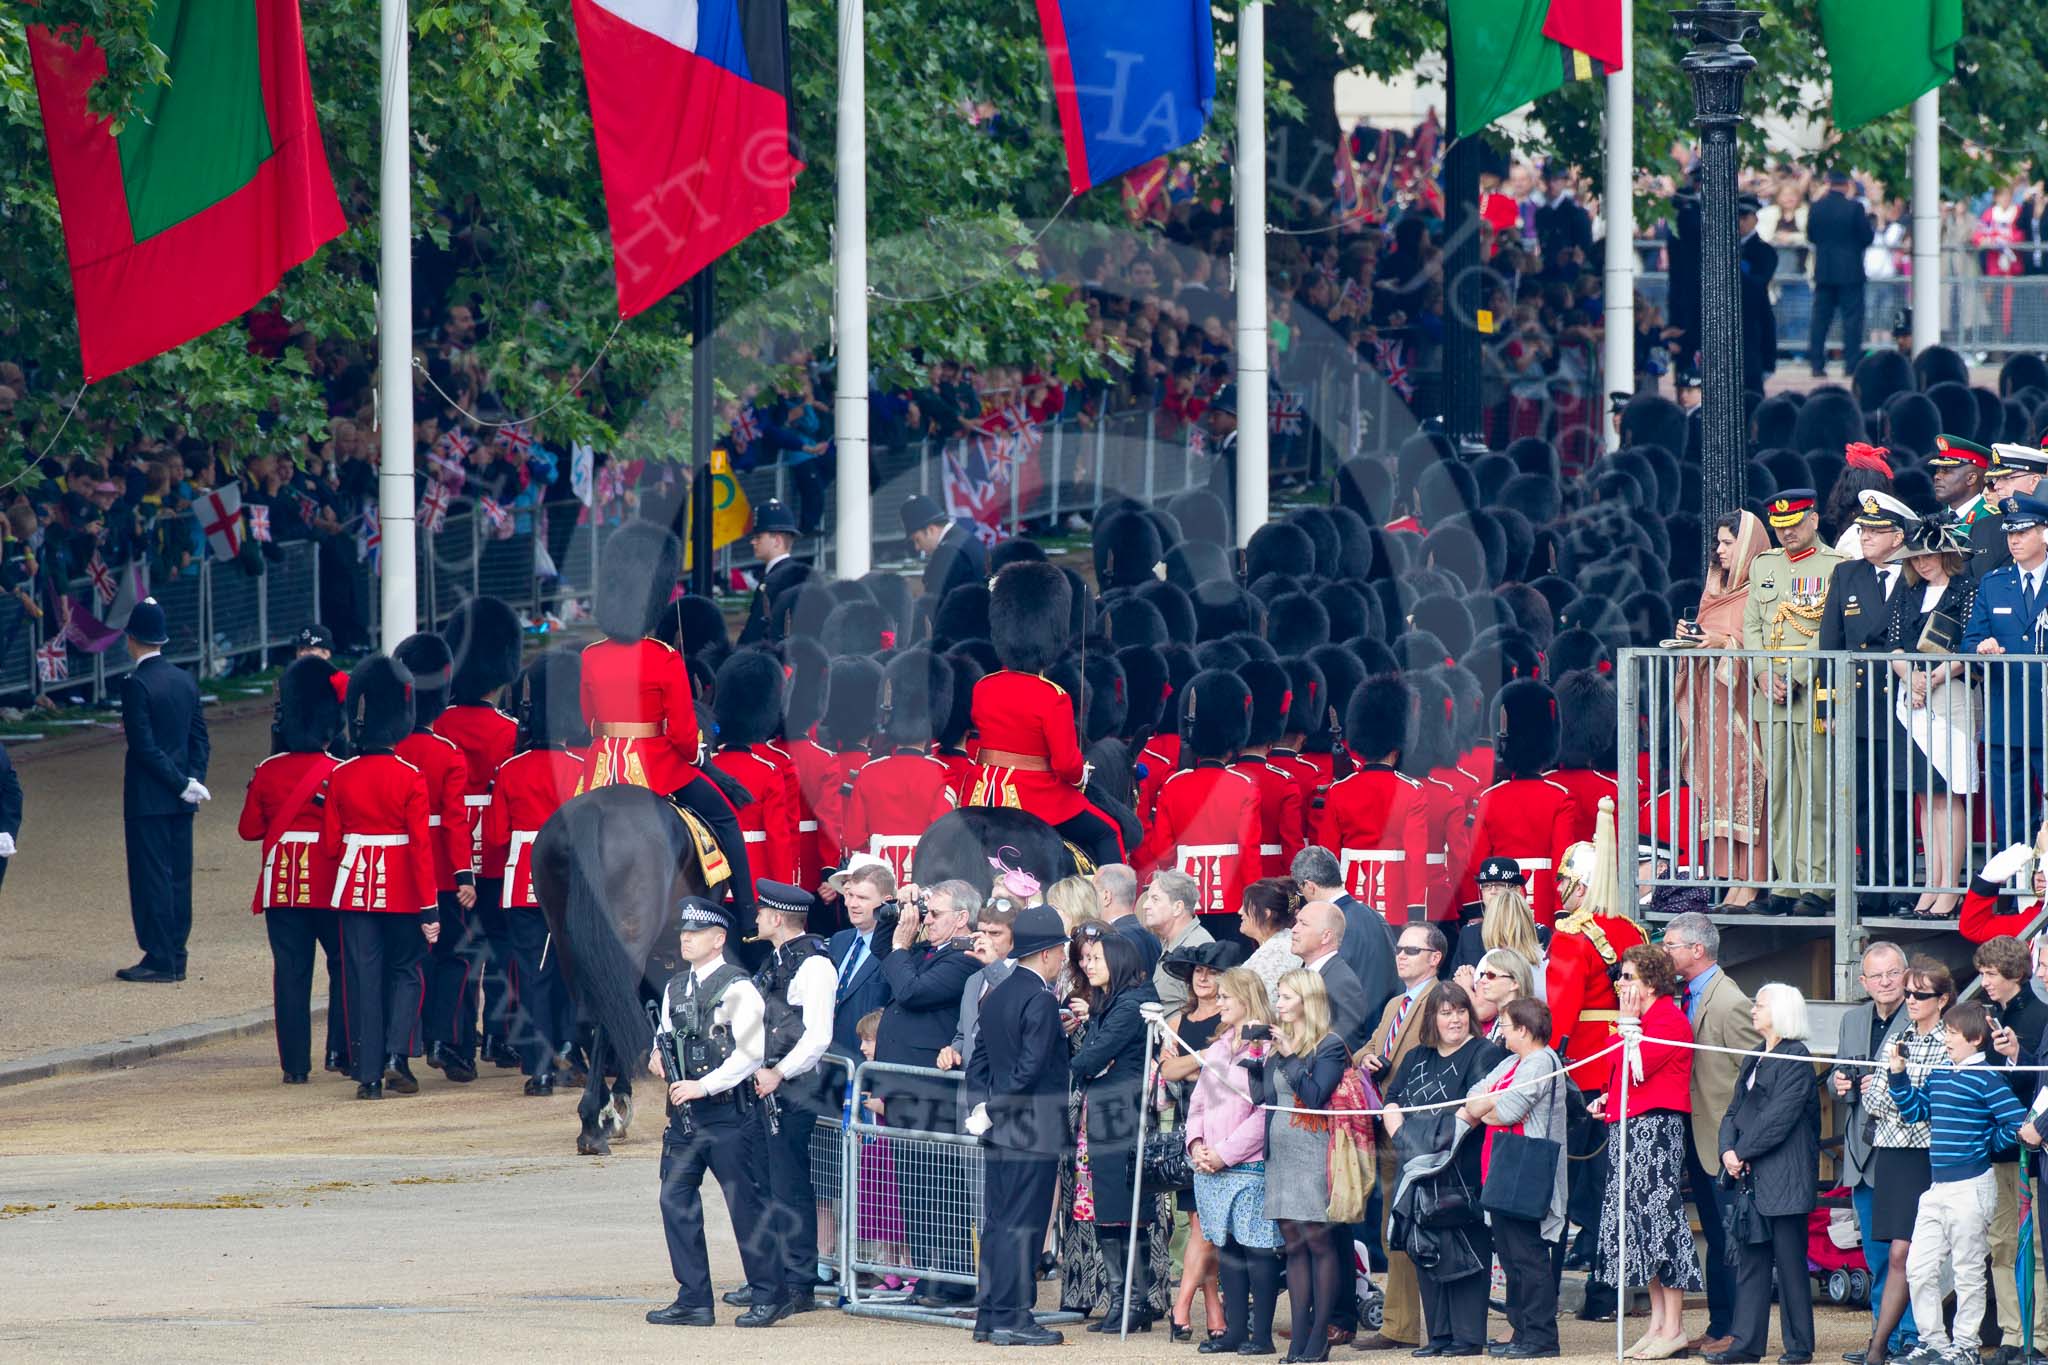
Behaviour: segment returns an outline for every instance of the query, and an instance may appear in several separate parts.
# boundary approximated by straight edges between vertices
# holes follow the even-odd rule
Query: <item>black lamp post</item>
[[[1757,62],[1742,44],[1760,35],[1760,11],[1739,9],[1734,0],[1701,0],[1699,7],[1674,13],[1675,34],[1693,43],[1681,64],[1692,80],[1701,139],[1702,250],[1700,306],[1704,552],[1711,554],[1714,520],[1741,506],[1745,497],[1746,449],[1741,382],[1741,334],[1737,218],[1738,130],[1745,79]]]

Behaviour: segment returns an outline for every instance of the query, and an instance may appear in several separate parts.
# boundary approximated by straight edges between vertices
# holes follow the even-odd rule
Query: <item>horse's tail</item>
[[[621,944],[603,897],[604,845],[603,820],[593,811],[570,843],[565,928],[574,948],[582,1005],[603,1032],[605,1044],[623,1067],[633,1067],[651,1048],[651,1029],[637,994],[642,973]],[[592,1057],[593,1066],[603,1066],[603,1058]]]

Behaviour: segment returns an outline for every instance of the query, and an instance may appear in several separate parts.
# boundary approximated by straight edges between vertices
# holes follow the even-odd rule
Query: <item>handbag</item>
[[[1142,1162],[1143,1184],[1147,1189],[1160,1192],[1192,1190],[1194,1170],[1186,1149],[1185,1132],[1180,1128],[1151,1132],[1145,1139]]]
[[[1415,1189],[1415,1222],[1419,1227],[1437,1230],[1461,1228],[1477,1225],[1483,1220],[1481,1209],[1467,1184],[1452,1165],[1433,1179],[1417,1182]]]
[[[1548,1214],[1562,1148],[1558,1141],[1509,1132],[1494,1132],[1488,1166],[1482,1187],[1480,1205],[1484,1211],[1502,1216],[1539,1222]]]
[[[1739,1181],[1732,1181],[1724,1175],[1721,1179],[1724,1197],[1721,1207],[1725,1236],[1725,1255],[1730,1265],[1739,1263],[1742,1247],[1762,1244],[1771,1240],[1767,1223],[1757,1208],[1753,1182],[1747,1175]]]

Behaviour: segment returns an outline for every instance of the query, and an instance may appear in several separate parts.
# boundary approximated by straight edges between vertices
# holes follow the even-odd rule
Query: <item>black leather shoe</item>
[[[550,1072],[543,1072],[526,1080],[523,1089],[525,1095],[532,1097],[550,1097],[555,1091],[555,1075]]]
[[[309,1082],[309,1074],[302,1072],[286,1072],[283,1076],[283,1084],[290,1085],[303,1085]]]
[[[1413,1358],[1435,1358],[1446,1354],[1445,1349],[1434,1345],[1425,1344],[1411,1350],[1409,1354]]]
[[[1259,1341],[1247,1342],[1239,1346],[1236,1353],[1242,1356],[1253,1356],[1257,1357],[1272,1356],[1276,1354],[1276,1347],[1272,1341]]]
[[[750,1288],[744,1285],[726,1292],[721,1297],[722,1302],[730,1306],[745,1308],[751,1307],[753,1303],[752,1292]]]
[[[383,1086],[381,1081],[359,1083],[354,1097],[359,1100],[381,1100],[383,1096]]]
[[[712,1327],[715,1321],[712,1309],[708,1307],[692,1308],[677,1302],[660,1309],[650,1311],[644,1316],[649,1324],[691,1327]]]
[[[1197,1346],[1197,1352],[1203,1354],[1236,1354],[1244,1343],[1232,1341],[1227,1334],[1212,1336]]]
[[[1849,1365],[1865,1365],[1866,1357],[1866,1352],[1861,1349],[1842,1353],[1842,1359]]]
[[[1778,1365],[1810,1365],[1812,1358],[1811,1353],[1800,1353],[1788,1352],[1780,1355],[1777,1359]]]
[[[1193,1335],[1191,1327],[1175,1323],[1169,1319],[1169,1341],[1175,1343],[1182,1343],[1192,1341]]]
[[[793,1311],[789,1301],[776,1304],[756,1304],[736,1319],[734,1325],[741,1328],[763,1328],[772,1326],[790,1316]]]
[[[1815,893],[1807,893],[1800,896],[1795,904],[1795,913],[1801,916],[1816,917],[1831,917],[1834,913],[1833,905],[1829,900]]]
[[[397,1055],[391,1055],[386,1058],[384,1083],[393,1093],[404,1095],[417,1094],[419,1089],[418,1081],[410,1069],[408,1058]]]
[[[501,1069],[517,1069],[521,1063],[518,1055],[504,1039],[495,1037],[485,1038],[481,1052],[481,1057]]]
[[[173,972],[159,969],[139,962],[135,966],[117,970],[115,975],[118,980],[134,983],[174,983],[182,979]]]
[[[1708,1354],[1704,1358],[1708,1365],[1758,1365],[1762,1357],[1754,1353],[1730,1349],[1730,1350]]]
[[[457,1052],[447,1044],[437,1043],[431,1046],[425,1061],[427,1065],[442,1072],[450,1082],[465,1083],[473,1082],[477,1075],[474,1063]]]
[[[346,1075],[352,1073],[352,1063],[348,1054],[340,1052],[328,1052],[325,1057],[324,1068],[325,1072]]]
[[[973,1341],[978,1344],[989,1344],[992,1337],[992,1330],[983,1328],[977,1328],[972,1332]]]
[[[814,1286],[795,1286],[790,1289],[790,1297],[788,1301],[790,1315],[794,1315],[820,1311],[821,1307],[815,1298]]]
[[[1793,914],[1798,902],[1794,897],[1773,894],[1754,904],[1757,912],[1766,915],[1781,916]]]
[[[991,1343],[997,1346],[1059,1346],[1065,1340],[1060,1332],[1035,1325],[1029,1328],[1000,1330],[991,1332]]]
[[[1561,1354],[1558,1347],[1542,1348],[1510,1344],[1503,1354],[1505,1358],[1516,1359],[1556,1358]]]
[[[1474,1345],[1472,1346],[1456,1346],[1444,1349],[1440,1354],[1445,1358],[1458,1357],[1476,1357],[1484,1354],[1484,1348]]]

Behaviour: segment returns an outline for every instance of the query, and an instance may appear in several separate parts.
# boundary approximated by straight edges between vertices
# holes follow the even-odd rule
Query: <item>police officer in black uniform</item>
[[[790,508],[779,500],[772,499],[755,509],[749,547],[763,563],[762,576],[751,601],[748,615],[738,642],[743,645],[778,638],[769,614],[775,597],[809,579],[812,567],[792,557],[798,534],[797,520]]]
[[[723,910],[700,897],[682,902],[680,945],[685,967],[665,988],[650,1070],[668,1082],[669,1124],[663,1135],[659,1204],[678,1294],[673,1304],[645,1315],[656,1325],[712,1326],[714,1317],[700,1187],[707,1168],[717,1180],[732,1221],[753,1306],[734,1323],[741,1327],[769,1327],[792,1312],[776,1253],[780,1240],[762,1233],[760,1189],[766,1174],[750,1111],[754,1104],[753,1078],[763,1065],[764,1007],[761,994],[743,970],[727,961],[724,952],[731,920]]]
[[[763,1065],[750,1082],[756,1095],[757,1144],[765,1151],[766,1180],[761,1194],[768,1213],[761,1227],[778,1235],[777,1253],[792,1312],[813,1311],[818,1280],[817,1216],[811,1164],[812,1139],[822,1115],[836,1113],[839,1095],[825,1093],[819,1065],[832,1040],[837,975],[823,940],[805,931],[815,897],[798,886],[763,878],[757,881],[759,935],[773,950],[752,979],[764,1006],[765,1043]],[[749,1288],[728,1291],[725,1301],[736,1306],[753,1302]]]

